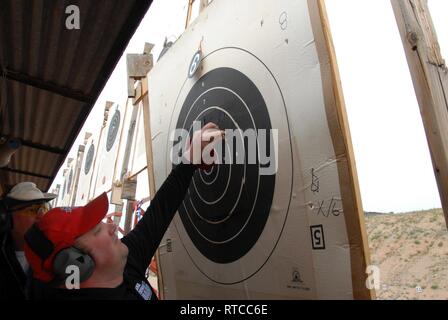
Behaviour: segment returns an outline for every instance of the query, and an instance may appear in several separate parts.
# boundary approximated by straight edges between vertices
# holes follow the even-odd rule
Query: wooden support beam
[[[193,9],[193,5],[195,1],[196,0],[189,0],[188,3],[187,17],[186,20],[185,29],[186,29],[191,21],[191,18]],[[209,4],[209,0],[200,0],[199,7],[199,13],[203,11]]]
[[[139,81],[135,89],[135,96],[133,99],[132,103],[135,105],[142,101],[143,97],[148,93],[147,79],[146,77]]]
[[[30,176],[44,179],[49,180],[53,179],[52,178],[51,176],[44,175],[32,172],[25,171],[7,167],[2,167],[4,168],[0,168],[0,170],[6,171],[9,172],[21,174]]]
[[[145,76],[141,77],[142,73],[137,75],[140,80],[137,85],[131,96],[133,98],[132,102],[134,106],[134,112],[136,111],[140,103],[143,109],[143,119],[144,125],[145,145],[147,162],[148,180],[150,192],[150,199],[153,199],[156,192],[153,164],[152,138],[151,131],[150,110],[148,92],[148,84],[147,73],[152,69],[153,63],[153,56],[151,52],[153,45],[148,43],[146,43],[143,55],[145,59],[145,69],[139,68],[140,72],[145,72]],[[164,298],[163,287],[163,283],[162,274],[158,268],[158,277],[159,295],[162,300]],[[155,259],[158,266],[159,264],[159,251],[157,250],[155,254]],[[130,207],[128,207],[127,213],[132,212]],[[127,214],[126,219],[130,219],[131,215]],[[189,6],[189,13],[191,16],[191,9]],[[190,0],[191,5],[194,0]],[[134,76],[134,80],[138,78]],[[138,173],[132,176],[137,176]]]
[[[151,129],[150,110],[148,91],[148,80],[146,75],[137,85],[133,99],[134,109],[141,103],[143,110],[144,133],[147,164],[146,168],[148,172],[148,181],[150,192],[150,199],[152,200],[156,192],[153,162],[152,137]],[[149,63],[146,65],[150,66],[149,72],[153,65],[153,56],[151,52],[153,45],[145,46],[144,54],[147,58]],[[164,293],[163,288],[164,288],[162,275],[159,268],[157,277],[158,279],[159,296],[162,300],[164,297]],[[159,252],[157,249],[155,256],[156,263],[159,267]],[[190,0],[191,5],[194,2]]]
[[[195,0],[189,0],[187,14],[186,22],[185,27],[186,30],[190,22],[192,12],[192,8],[194,1]]]
[[[130,123],[128,131],[126,137],[126,143],[125,148],[124,157],[120,173],[119,174],[119,179],[121,184],[121,188],[123,187],[124,181],[131,177],[127,177],[129,167],[131,150],[135,132],[138,112],[138,105],[132,105],[132,110]],[[133,204],[129,200],[126,207],[125,224],[125,234],[129,231],[128,229],[126,233],[126,226],[130,226],[130,222],[132,218]],[[122,211],[124,205],[118,205],[116,210]]]
[[[124,235],[128,234],[131,230],[132,219],[132,215],[134,208],[135,200],[128,200],[127,203],[126,207],[126,211],[124,227]]]
[[[141,54],[127,54],[127,62],[128,84],[128,98],[136,98],[136,89],[134,89],[135,82],[144,78],[152,67],[153,60],[152,56],[150,52],[154,46],[153,44],[147,43],[145,45],[145,51],[150,50]]]
[[[52,153],[59,155],[66,155],[66,150],[58,148],[47,146],[49,145],[44,145],[25,140],[21,140],[21,142],[22,146],[23,146],[39,150],[47,152]]]
[[[143,113],[144,127],[145,140],[146,148],[147,164],[149,184],[150,190],[150,197],[152,201],[156,191],[154,175],[153,158],[152,139],[151,131],[149,97],[147,93],[142,100]]]
[[[143,115],[145,140],[146,148],[147,166],[150,194],[150,199],[152,200],[156,192],[155,180],[154,171],[153,160],[152,137],[151,129],[150,110],[149,97],[147,93],[142,98]],[[158,278],[158,290],[160,298],[164,300],[164,288],[163,279],[161,271],[159,267],[160,265],[159,250],[157,250],[155,254],[155,258],[158,269],[157,280]],[[147,77],[141,82],[146,82],[146,93],[147,91]]]
[[[442,57],[436,34],[426,0],[391,0],[392,5],[405,51],[420,109],[432,159],[435,174],[447,226],[448,226],[448,99],[448,70]]]
[[[25,85],[34,87],[38,89],[44,90],[49,92],[55,94],[78,101],[90,104],[94,102],[94,98],[83,93],[67,87],[63,87],[51,82],[47,82],[35,77],[12,70],[6,69],[2,69],[5,71],[5,75],[8,80],[19,82]],[[0,65],[0,71],[2,68]]]
[[[366,286],[367,275],[366,271],[371,262],[365,225],[364,216],[354,154],[342,86],[331,31],[324,0],[308,0],[308,4],[317,52],[319,58],[324,96],[326,114],[335,153],[338,160],[337,165],[339,176],[339,183],[347,233],[349,243],[353,293],[353,298],[357,300],[368,300],[377,298],[374,289],[370,290]]]
[[[138,105],[132,105],[132,110],[130,123],[128,131],[126,137],[126,143],[125,148],[124,157],[121,170],[119,176],[119,180],[123,183],[125,179],[129,169],[130,158],[131,154],[132,145],[136,131],[137,121],[138,109]]]

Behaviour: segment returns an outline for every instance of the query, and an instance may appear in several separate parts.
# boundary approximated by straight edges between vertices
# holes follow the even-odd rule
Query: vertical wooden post
[[[156,191],[154,173],[153,160],[152,139],[151,132],[150,113],[149,98],[147,93],[142,100],[143,114],[144,124],[145,142],[146,146],[147,166],[150,191],[150,199],[152,200],[154,196]],[[147,77],[141,81],[147,82]]]
[[[138,110],[138,105],[133,105],[130,124],[128,129],[127,136],[126,144],[122,166],[119,176],[120,183],[122,184],[122,189],[124,184],[128,170],[130,158],[130,151],[132,146],[136,125]],[[132,216],[133,209],[133,205],[129,200],[126,206],[125,217],[125,227],[124,225],[125,235],[130,229],[130,223]],[[116,205],[116,211],[123,212],[123,205]]]
[[[139,106],[140,101],[143,109],[144,130],[145,140],[145,146],[147,162],[148,180],[150,191],[150,199],[153,199],[156,192],[153,164],[152,139],[151,132],[150,110],[148,94],[148,84],[147,75],[153,65],[153,55],[150,53],[154,45],[146,42],[143,54],[137,55],[128,55],[128,77],[133,78],[133,81],[140,80],[135,90],[131,90],[129,97],[133,98],[132,102],[136,110]],[[158,279],[159,295],[162,300],[164,297],[162,275],[158,267]],[[157,265],[159,265],[159,251],[156,249],[155,257]],[[191,15],[191,8],[189,5],[189,15],[187,18],[187,23],[188,25],[188,20]],[[193,0],[190,0],[189,4],[193,4]],[[132,70],[129,69],[131,65]]]
[[[129,128],[127,134],[126,146],[125,148],[124,157],[121,170],[119,175],[119,179],[122,184],[124,180],[129,168],[131,149],[134,137],[137,120],[138,109],[138,105],[133,105],[132,107],[132,111],[130,123]]]
[[[442,57],[436,34],[426,0],[391,0],[392,5],[404,47],[417,97],[430,151],[435,174],[447,226],[448,226],[448,99],[448,70]]]
[[[193,3],[194,5],[195,0],[189,0],[188,3],[187,17],[186,20],[185,28],[186,30],[190,22],[193,8]],[[208,5],[209,4],[209,0],[200,0],[199,8],[199,12],[202,12]]]
[[[350,252],[350,258],[352,278],[353,298],[359,300],[368,300],[376,298],[376,293],[374,289],[368,289],[366,285],[367,275],[366,271],[371,262],[365,225],[364,216],[352,143],[345,103],[333,41],[324,0],[308,0],[308,4],[317,52],[319,58],[324,96],[326,114],[335,153],[338,159],[337,166],[339,177],[339,182]]]
[[[192,12],[192,8],[194,1],[195,0],[189,0],[187,14],[186,22],[185,27],[186,30],[190,22]]]
[[[156,192],[155,182],[153,161],[152,138],[151,130],[150,109],[148,91],[148,86],[147,77],[142,80],[142,91],[147,93],[143,96],[142,103],[143,111],[144,129],[146,149],[147,162],[147,166],[150,194],[150,199],[153,199]],[[159,297],[164,300],[164,288],[163,279],[160,267],[160,263],[159,250],[157,250],[155,254],[155,258],[158,272],[157,276]]]
[[[134,108],[138,107],[140,102],[143,109],[144,134],[145,138],[145,145],[147,164],[148,180],[150,195],[150,199],[152,200],[156,192],[153,162],[152,137],[151,130],[150,109],[148,91],[148,83],[147,74],[153,66],[153,56],[151,52],[153,45],[148,43],[145,45],[144,54],[146,63],[145,76],[141,77],[134,94],[133,95],[134,99],[133,100]],[[159,267],[158,272],[157,279],[158,277],[159,296],[162,300],[164,298],[162,274]],[[159,266],[159,251],[156,249],[155,259],[158,266]]]
[[[132,223],[132,214],[134,210],[134,206],[135,200],[127,200],[126,211],[124,227],[124,235],[126,235],[131,231]]]

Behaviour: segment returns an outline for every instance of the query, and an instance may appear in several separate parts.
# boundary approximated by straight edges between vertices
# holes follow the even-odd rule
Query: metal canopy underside
[[[8,166],[0,170],[0,183],[7,188],[21,181],[33,181],[43,190],[48,190],[83,125],[95,102],[152,1],[124,0],[59,0],[1,0],[0,8],[0,136],[8,136],[22,139],[22,147],[13,156]],[[65,12],[68,5],[78,5],[80,16],[80,30],[70,30],[66,28],[66,20],[70,14]]]

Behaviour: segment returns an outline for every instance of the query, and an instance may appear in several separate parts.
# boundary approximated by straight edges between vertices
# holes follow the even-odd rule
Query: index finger
[[[208,122],[207,124],[202,127],[202,130],[215,129],[219,129],[219,128],[216,124],[212,122]]]

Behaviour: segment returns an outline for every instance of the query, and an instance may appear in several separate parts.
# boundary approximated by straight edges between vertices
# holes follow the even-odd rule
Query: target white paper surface
[[[99,156],[96,161],[98,162],[98,171],[96,177],[95,187],[93,191],[94,198],[104,192],[109,192],[112,186],[117,160],[118,151],[126,110],[126,104],[122,106],[116,103],[111,106],[108,114],[108,118],[99,147]]]
[[[95,159],[98,147],[98,137],[92,135],[87,141],[85,146],[84,155],[79,176],[77,193],[76,200],[76,205],[79,206],[85,205],[91,199],[89,194],[93,191],[91,186],[94,182],[93,178],[94,166]]]
[[[244,171],[227,187],[208,181],[204,172],[196,173],[186,198],[165,235],[160,248],[160,267],[162,271],[165,297],[169,299],[189,298],[198,299],[349,299],[353,298],[351,263],[346,224],[342,205],[337,163],[325,108],[320,65],[308,9],[307,1],[260,1],[214,0],[151,71],[149,80],[151,117],[151,130],[158,133],[153,142],[156,188],[160,187],[172,168],[169,157],[170,146],[169,135],[172,130],[193,119],[214,119],[238,127],[245,126],[276,129],[278,133],[277,171],[273,177],[276,182],[259,180],[259,176]],[[244,205],[248,211],[242,220],[231,216],[238,222],[232,227],[213,216],[218,208],[200,192],[208,188],[215,188],[234,195],[235,206]],[[202,50],[201,64],[193,78],[188,77],[191,59],[200,46]],[[261,217],[267,204],[269,209],[265,221]],[[262,223],[260,230],[252,226]],[[245,188],[243,192],[239,188],[242,184]]]

